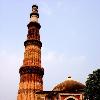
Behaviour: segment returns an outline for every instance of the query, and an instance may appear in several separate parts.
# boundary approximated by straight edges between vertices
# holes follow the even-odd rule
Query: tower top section
[[[38,6],[37,5],[33,5],[32,8],[32,12],[30,14],[30,22],[38,22],[39,15],[38,10]]]
[[[37,5],[33,5],[32,8],[37,8],[38,10],[38,6]]]

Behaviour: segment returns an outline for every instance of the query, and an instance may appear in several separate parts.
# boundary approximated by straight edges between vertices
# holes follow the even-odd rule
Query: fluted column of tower
[[[20,68],[19,70],[20,76],[20,80],[18,94],[17,100],[36,100],[36,99],[35,95],[36,91],[42,91],[43,89],[43,79],[42,79],[44,74],[44,70],[41,66],[41,50],[42,44],[40,40],[40,37],[39,30],[41,27],[39,23],[38,22],[39,15],[38,11],[38,7],[37,5],[33,5],[32,8],[32,13],[30,15],[30,21],[28,25],[27,24],[28,30],[27,39],[24,43],[25,48],[24,57],[23,64]]]

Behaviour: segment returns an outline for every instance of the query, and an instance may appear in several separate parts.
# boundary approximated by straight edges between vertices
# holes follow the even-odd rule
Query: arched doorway
[[[66,99],[69,100],[74,100],[76,99],[70,98]]]

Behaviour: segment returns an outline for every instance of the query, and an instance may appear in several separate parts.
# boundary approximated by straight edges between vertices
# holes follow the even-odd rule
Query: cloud
[[[48,64],[57,64],[58,63],[68,65],[74,66],[72,65],[76,66],[79,65],[77,66],[82,65],[85,63],[86,59],[86,57],[84,56],[75,56],[69,57],[63,54],[62,54],[55,52],[51,51],[47,51],[46,53],[45,51],[45,55],[44,53],[42,59],[43,63]]]
[[[64,57],[64,55],[60,54],[60,55],[55,52],[50,51],[44,54],[42,60],[43,58],[43,63],[44,63],[47,64],[45,63],[49,64],[58,62],[62,62]]]
[[[64,2],[60,0],[57,2],[57,8],[63,7],[62,6]]]
[[[18,71],[19,71],[21,56],[19,57],[18,55],[11,53],[7,52],[6,50],[2,50],[0,53],[0,81],[1,79],[0,86],[0,100],[16,100],[18,88],[19,75]]]
[[[44,89],[49,90],[51,90],[55,85],[56,84],[64,80],[69,76],[72,76],[73,79],[83,82],[85,81],[84,79],[86,74],[84,74],[84,70],[85,72],[87,67],[88,66],[86,57],[82,55],[78,56],[74,56],[70,57],[61,53],[58,53],[54,51],[47,51],[47,53],[46,51],[44,55],[43,53],[42,62],[44,64],[42,64],[45,70],[44,81],[44,87],[45,85]]]

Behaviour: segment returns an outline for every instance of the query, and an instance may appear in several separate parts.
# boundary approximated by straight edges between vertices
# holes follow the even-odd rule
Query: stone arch
[[[73,96],[68,96],[68,97],[63,100],[79,100]]]

